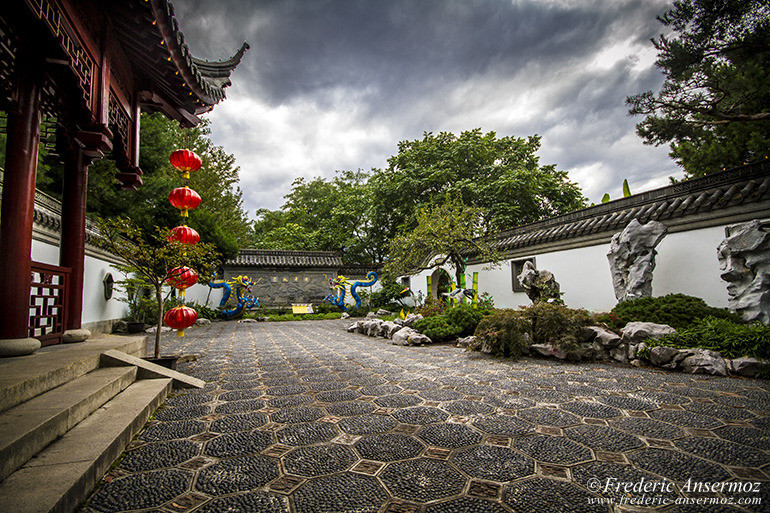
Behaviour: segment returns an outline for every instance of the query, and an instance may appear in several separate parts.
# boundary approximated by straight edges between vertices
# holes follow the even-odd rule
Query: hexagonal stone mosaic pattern
[[[267,323],[215,322],[208,326],[190,328],[183,339],[165,333],[163,343],[169,352],[197,355],[197,360],[182,364],[179,370],[208,381],[203,390],[175,391],[78,513],[258,511],[292,513],[335,513],[343,511],[382,513],[613,512],[603,499],[619,501],[639,494],[596,489],[594,481],[655,481],[760,482],[763,505],[713,506],[707,511],[762,512],[770,499],[770,385],[767,381],[696,376],[604,363],[576,364],[528,357],[517,362],[493,358],[447,345],[404,347],[346,331],[349,321]],[[673,505],[659,510],[665,513],[704,511],[702,506]]]

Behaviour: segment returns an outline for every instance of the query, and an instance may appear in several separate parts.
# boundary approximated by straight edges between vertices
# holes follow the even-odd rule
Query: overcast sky
[[[628,116],[625,96],[659,88],[664,78],[654,66],[655,52],[650,42],[663,28],[655,18],[672,2],[658,0],[173,0],[177,18],[191,50],[197,57],[216,60],[229,57],[245,40],[252,46],[233,75],[227,98],[211,112],[212,140],[236,157],[246,206],[251,216],[257,208],[279,208],[295,177],[333,177],[335,170],[384,168],[401,140],[420,139],[424,132],[459,132],[476,128],[502,136],[542,135],[541,164],[555,164],[579,184],[590,201],[598,202],[605,191],[620,198],[622,180],[627,177],[634,193],[668,184],[668,176],[683,176],[668,155],[668,148],[645,146],[634,130],[641,118]]]

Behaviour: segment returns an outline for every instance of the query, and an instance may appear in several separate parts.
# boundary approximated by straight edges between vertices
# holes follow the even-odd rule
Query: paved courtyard
[[[273,323],[218,323],[188,330],[185,339],[164,333],[164,353],[196,354],[199,360],[181,365],[180,370],[207,381],[206,389],[180,393],[157,412],[82,511],[252,512],[526,512],[638,511],[653,507],[672,512],[770,511],[770,385],[767,381],[705,377],[605,364],[569,364],[548,360],[526,359],[516,362],[484,356],[447,345],[424,347],[392,346],[389,341],[345,332],[348,321]]]

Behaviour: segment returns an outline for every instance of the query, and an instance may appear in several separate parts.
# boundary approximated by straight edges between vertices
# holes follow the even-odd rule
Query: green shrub
[[[486,347],[493,354],[517,359],[527,352],[531,341],[531,321],[515,310],[507,309],[496,311],[480,320],[475,331],[479,345]]]
[[[431,298],[428,298],[424,305],[420,306],[416,312],[426,318],[440,315],[444,313],[450,306],[445,302],[440,300],[435,300]]]
[[[319,313],[323,314],[336,312],[339,313],[340,311],[338,307],[326,301],[313,305],[313,310],[315,313]]]
[[[399,305],[399,309],[404,306],[398,301],[402,295],[402,291],[404,291],[404,285],[396,283],[395,281],[387,281],[382,283],[382,288],[371,293],[370,298],[370,304],[373,309],[384,308],[390,304],[395,303]]]
[[[592,324],[594,319],[588,311],[580,309],[571,309],[559,304],[551,303],[537,303],[519,310],[499,310],[482,319],[476,328],[475,335],[479,340],[479,344],[489,349],[494,354],[515,358],[519,358],[523,354],[528,353],[530,344],[550,344],[567,354],[567,359],[578,358],[571,353],[577,348],[583,326]]]
[[[611,321],[610,328],[621,329],[627,322],[650,322],[669,325],[678,331],[687,327],[695,321],[703,319],[710,316],[716,318],[729,320],[735,323],[741,323],[741,317],[722,308],[711,307],[702,299],[682,294],[670,294],[662,297],[647,297],[618,303],[611,312],[618,318]]]
[[[363,307],[350,307],[347,311],[347,312],[350,316],[351,317],[365,317],[369,311],[370,310],[366,307],[362,306]]]
[[[736,323],[724,318],[708,317],[694,321],[689,327],[670,335],[666,335],[660,339],[647,341],[649,346],[665,346],[681,348],[701,348],[719,351],[724,357],[735,358],[746,356],[770,360],[770,327],[758,322],[750,324]]]
[[[484,316],[484,312],[469,305],[465,304],[460,304],[445,311],[442,316],[446,318],[448,324],[455,326],[459,329],[458,336],[467,336],[473,334],[479,322]]]
[[[444,315],[437,315],[439,316],[427,317],[416,322],[413,328],[427,336],[434,342],[442,342],[454,338],[461,333],[462,329],[458,326],[450,323]]]
[[[521,314],[532,321],[532,339],[535,344],[552,344],[557,348],[567,351],[571,350],[577,344],[582,328],[592,323],[594,317],[584,309],[572,309],[560,304],[552,303],[537,303],[521,309]]]

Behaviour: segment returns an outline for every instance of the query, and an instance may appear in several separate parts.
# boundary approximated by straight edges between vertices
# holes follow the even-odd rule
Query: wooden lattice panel
[[[65,299],[69,283],[70,269],[36,262],[32,262],[32,270],[30,294],[29,336],[40,340],[43,346],[60,342],[65,328]]]

